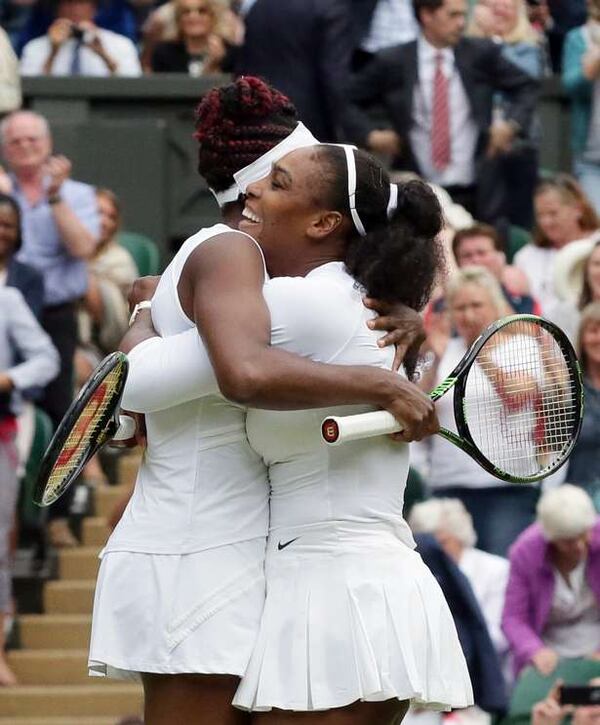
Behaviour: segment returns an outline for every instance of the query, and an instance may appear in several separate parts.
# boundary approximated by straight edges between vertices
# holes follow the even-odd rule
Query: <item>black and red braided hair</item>
[[[215,191],[224,191],[234,183],[233,174],[253,162],[289,135],[298,123],[297,112],[290,99],[260,79],[252,76],[242,76],[232,83],[221,87],[211,89],[203,98],[196,109],[196,130],[194,136],[199,143],[198,162],[198,172]]]

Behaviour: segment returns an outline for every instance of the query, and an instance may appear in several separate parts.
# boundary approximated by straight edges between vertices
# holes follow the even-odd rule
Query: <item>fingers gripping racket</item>
[[[128,358],[120,351],[107,356],[98,366],[78,394],[59,425],[42,460],[33,502],[41,506],[48,506],[59,498],[72,483],[92,456],[111,439],[124,440],[133,437],[136,427],[134,419],[126,415],[119,416],[119,408],[128,370]]]
[[[583,388],[578,360],[566,335],[555,325],[544,319],[531,315],[514,315],[500,319],[489,326],[475,341],[455,369],[429,395],[434,402],[454,389],[454,419],[457,432],[442,428],[439,434],[468,454],[488,472],[504,481],[517,483],[538,481],[557,470],[567,459],[579,435],[583,411]],[[402,431],[402,425],[387,411],[380,411],[354,416],[326,418],[321,425],[324,441],[332,445],[358,439]]]

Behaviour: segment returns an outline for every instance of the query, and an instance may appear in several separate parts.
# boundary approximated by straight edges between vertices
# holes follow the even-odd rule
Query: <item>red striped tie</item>
[[[435,70],[433,88],[433,97],[431,139],[432,159],[434,167],[440,171],[446,168],[450,162],[451,154],[449,119],[448,81],[443,71],[443,53],[437,52],[435,59]]]

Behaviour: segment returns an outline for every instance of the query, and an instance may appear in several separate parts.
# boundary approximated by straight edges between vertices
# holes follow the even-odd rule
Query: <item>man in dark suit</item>
[[[418,40],[381,51],[353,80],[349,89],[349,100],[344,117],[344,130],[351,140],[373,151],[394,156],[396,168],[415,171],[424,178],[445,187],[456,202],[465,206],[481,220],[493,223],[504,213],[504,193],[499,175],[499,160],[518,136],[527,134],[536,100],[537,82],[503,58],[501,46],[489,40],[463,37],[467,13],[467,0],[413,0],[414,11],[420,27]],[[373,118],[366,113],[364,106],[381,103],[385,106],[392,128],[382,130]],[[502,92],[508,100],[506,119],[492,122],[494,97],[497,92]]]
[[[348,0],[254,0],[245,18],[246,28],[244,44],[236,64],[236,73],[263,77],[290,98],[298,110],[299,118],[320,141],[336,141],[350,70],[350,63],[356,37]]]

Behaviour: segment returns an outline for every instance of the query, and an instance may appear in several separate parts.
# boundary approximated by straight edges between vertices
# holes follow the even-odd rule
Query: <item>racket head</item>
[[[33,498],[34,502],[40,506],[47,506],[53,503],[68,489],[90,458],[109,440],[114,436],[118,428],[118,412],[128,370],[128,360],[124,353],[114,352],[101,361],[72,403],[56,431],[42,460]]]
[[[459,436],[465,441],[469,454],[488,472],[501,480],[512,483],[532,483],[545,478],[560,468],[567,460],[578,438],[582,424],[584,398],[582,376],[578,360],[572,345],[562,330],[548,320],[532,315],[513,315],[501,319],[489,326],[473,344],[456,375],[457,379],[454,391],[454,414]]]

